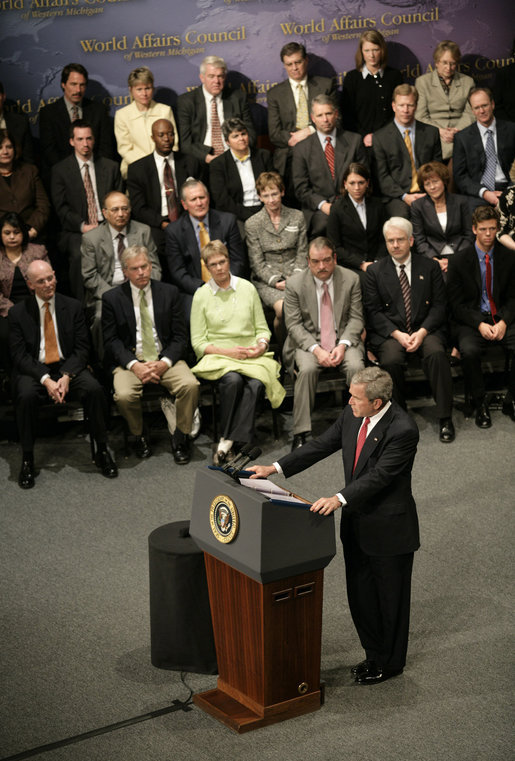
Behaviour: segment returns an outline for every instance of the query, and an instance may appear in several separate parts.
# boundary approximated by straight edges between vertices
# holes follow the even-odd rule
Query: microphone
[[[233,471],[229,475],[234,478],[237,478],[237,474],[245,469],[245,466],[251,461],[257,459],[261,455],[262,451],[260,447],[255,447],[245,456],[240,464],[239,464],[237,469],[234,468]]]
[[[227,462],[221,467],[222,471],[228,474],[232,470],[234,469],[235,463],[244,458],[249,452],[251,448],[250,445],[245,445],[238,454],[235,455]]]

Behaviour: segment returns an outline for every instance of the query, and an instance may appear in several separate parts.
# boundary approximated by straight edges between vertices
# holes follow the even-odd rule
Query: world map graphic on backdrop
[[[389,44],[390,63],[402,69],[408,82],[428,70],[434,48],[440,39],[452,39],[459,43],[464,57],[463,70],[480,82],[489,82],[496,68],[507,62],[512,43],[512,30],[506,20],[511,3],[505,0],[478,3],[472,10],[470,0],[437,3],[421,1],[375,2],[371,0],[197,0],[193,2],[162,0],[0,0],[2,78],[9,98],[36,123],[39,107],[61,95],[60,74],[64,65],[72,60],[84,64],[90,73],[89,96],[104,101],[112,109],[128,104],[127,75],[134,67],[148,65],[155,74],[158,100],[174,105],[178,94],[198,84],[198,65],[205,55],[219,55],[228,61],[231,86],[245,88],[254,104],[253,112],[259,125],[266,123],[266,90],[285,77],[278,53],[286,41],[303,41],[310,54],[310,72],[336,76],[341,84],[345,72],[353,67],[358,37],[366,29],[379,29]]]

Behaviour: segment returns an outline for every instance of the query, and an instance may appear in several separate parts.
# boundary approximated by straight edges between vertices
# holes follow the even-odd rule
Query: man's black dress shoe
[[[18,479],[18,483],[21,489],[29,489],[35,487],[35,478],[36,474],[33,461],[31,460],[23,459]]]
[[[291,452],[298,448],[304,445],[312,433],[308,431],[306,432],[294,434],[292,443]]]
[[[134,450],[137,457],[141,459],[145,459],[150,457],[152,453],[150,446],[147,440],[144,436],[137,436],[134,442]]]
[[[118,469],[109,452],[107,450],[103,451],[97,451],[95,458],[95,462],[97,466],[101,471],[103,476],[107,478],[116,478],[118,475]]]
[[[189,463],[191,457],[189,437],[177,429],[176,430],[171,440],[172,451],[175,463],[180,465]]]
[[[402,673],[403,669],[392,670],[394,669],[385,670],[373,663],[374,668],[368,668],[368,670],[361,674],[357,675],[355,680],[357,684],[364,685],[374,685],[396,676]]]
[[[484,401],[476,407],[475,423],[479,428],[485,429],[490,428],[492,424],[491,418],[488,406]]]
[[[377,669],[375,662],[367,659],[366,659],[351,668],[351,674],[355,677],[362,674],[367,673],[371,669]]]
[[[502,413],[508,416],[515,422],[515,401],[511,399],[506,400],[505,398],[502,405]]]
[[[441,442],[448,443],[454,441],[455,437],[455,431],[452,419],[450,417],[440,419],[439,438]]]

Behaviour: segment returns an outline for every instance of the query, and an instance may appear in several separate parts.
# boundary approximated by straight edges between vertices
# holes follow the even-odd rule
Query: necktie
[[[323,293],[321,301],[320,317],[321,339],[320,343],[323,349],[330,352],[335,347],[336,341],[336,334],[334,324],[334,319],[332,303],[327,283],[323,283]]]
[[[365,442],[367,434],[368,426],[370,422],[370,417],[365,417],[365,418],[359,432],[356,445],[356,449],[353,467],[353,474],[355,469]]]
[[[417,172],[414,159],[413,150],[409,129],[404,131],[404,141],[409,154],[411,166],[411,180],[410,193],[417,192],[420,190],[417,179]]]
[[[325,138],[326,142],[325,153],[326,159],[328,163],[331,174],[333,181],[335,178],[335,155],[334,148],[332,144],[331,137],[328,136]]]
[[[493,133],[491,129],[487,129],[486,132],[487,138],[485,148],[486,162],[484,171],[481,180],[482,186],[491,191],[495,190],[495,179],[497,159],[493,137]]]
[[[171,223],[172,222],[178,219],[179,214],[179,210],[176,190],[170,165],[167,158],[164,159],[164,186],[168,210],[168,217]]]
[[[143,359],[146,361],[150,361],[157,360],[158,358],[153,332],[153,327],[145,295],[143,288],[140,292],[140,309],[141,327],[142,347]]]
[[[199,222],[199,242],[201,251],[206,244],[210,242],[209,234],[203,222]],[[201,256],[201,276],[203,281],[207,282],[211,279],[211,275],[204,261]]]
[[[88,211],[88,224],[96,224],[98,220],[97,211],[97,206],[94,192],[89,172],[89,167],[87,163],[83,163],[84,171],[84,183],[87,201]]]
[[[405,270],[405,265],[401,263],[399,277],[402,295],[404,303],[406,318],[406,333],[411,334],[412,333],[411,318],[411,288]]]
[[[217,156],[224,152],[224,148],[219,118],[218,114],[216,98],[213,98],[211,105],[211,139],[214,155]]]
[[[49,302],[44,302],[45,309],[44,322],[45,359],[45,364],[48,365],[58,362],[60,358],[57,343],[57,339],[54,325],[51,313],[49,307]]]
[[[490,310],[493,318],[495,318],[497,311],[495,303],[493,299],[492,292],[492,270],[490,258],[489,253],[485,254],[485,258],[486,278],[485,276],[486,284],[487,295],[489,302],[490,306]]]
[[[297,84],[298,100],[297,110],[296,125],[296,129],[300,130],[306,128],[309,124],[308,105],[306,95],[302,84]]]
[[[71,120],[72,122],[76,121],[79,117],[79,110],[77,105],[72,105],[71,112],[72,112],[72,116]]]

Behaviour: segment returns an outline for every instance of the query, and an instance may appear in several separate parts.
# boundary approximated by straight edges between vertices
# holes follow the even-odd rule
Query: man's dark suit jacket
[[[137,360],[135,353],[136,345],[136,321],[130,283],[127,282],[104,293],[102,297],[102,328],[105,354],[107,363],[111,365],[111,371],[118,366],[125,368],[130,361]],[[159,357],[166,357],[174,364],[182,358],[186,348],[188,339],[180,294],[175,286],[151,280],[151,287],[155,326],[162,348]]]
[[[389,255],[367,268],[364,300],[367,334],[371,344],[376,347],[389,338],[394,330],[406,331],[406,313],[400,283],[392,257]],[[431,334],[436,334],[442,337],[446,322],[446,299],[444,283],[439,264],[433,260],[412,253],[411,262],[411,297],[412,305],[411,324],[414,331],[424,327]]]
[[[365,230],[356,209],[349,196],[345,195],[337,198],[332,207],[327,226],[327,235],[332,241],[336,247],[338,264],[354,270],[360,270],[361,262],[372,261],[384,257],[387,252],[382,231],[382,227],[387,218],[384,206],[378,199],[371,197],[365,198],[367,225]]]
[[[209,180],[212,202],[216,209],[234,214],[239,220],[244,221],[250,217],[255,211],[255,207],[244,207],[243,202],[243,188],[238,170],[232,152],[228,150],[213,160],[209,165]],[[273,170],[273,164],[270,152],[264,149],[252,149],[250,156],[255,180],[263,172]]]
[[[467,199],[463,196],[452,194],[447,194],[446,201],[447,222],[445,232],[441,227],[433,201],[427,195],[415,201],[411,206],[410,214],[417,253],[430,258],[440,255],[445,245],[450,245],[453,249],[454,253],[470,245],[474,238],[471,228],[471,212]]]
[[[391,406],[366,439],[355,470],[352,473],[358,432],[363,419],[354,417],[351,407],[347,406],[334,424],[320,436],[311,440],[305,445],[281,458],[279,462],[285,476],[290,477],[341,449],[345,479],[345,487],[331,489],[332,493],[340,492],[348,504],[342,508],[341,537],[344,545],[350,533],[365,554],[377,556],[391,556],[414,552],[420,545],[417,512],[411,489],[411,473],[419,436],[416,423],[393,401]]]
[[[270,140],[276,149],[273,155],[274,166],[279,173],[284,176],[287,160],[292,150],[288,144],[292,132],[296,132],[297,111],[293,92],[289,80],[285,80],[271,88],[267,93],[268,119],[268,132]],[[307,79],[308,96],[308,115],[311,111],[311,105],[314,97],[321,94],[333,96],[335,92],[335,81],[331,78],[316,76]]]
[[[8,313],[10,350],[14,369],[17,374],[28,375],[38,382],[48,371],[48,367],[39,361],[40,339],[40,315],[35,295],[31,295],[11,308]],[[60,369],[62,373],[66,372],[73,376],[85,369],[89,360],[89,336],[82,307],[78,300],[56,293],[55,298],[55,306],[59,343],[64,356]]]
[[[177,111],[181,150],[194,156],[204,162],[207,155],[212,153],[212,147],[203,143],[207,128],[207,118],[205,101],[202,87],[198,87],[191,91],[180,95],[177,102]],[[255,144],[256,134],[246,96],[243,91],[225,89],[222,93],[224,120],[234,117],[238,117],[243,120],[247,128],[251,146]]]
[[[189,214],[184,214],[177,220],[166,227],[166,238],[165,255],[169,278],[179,289],[183,293],[193,295],[198,288],[202,286],[200,252],[195,232]],[[231,214],[210,209],[208,215],[209,234],[211,240],[221,240],[227,247],[229,252],[232,274],[246,278],[248,274],[248,266],[243,244],[238,229],[236,217]]]
[[[368,161],[361,137],[356,133],[341,130],[337,130],[335,153],[335,179],[332,178],[327,160],[319,139],[318,133],[313,134],[294,147],[293,152],[292,175],[296,198],[300,201],[308,225],[314,212],[318,209],[319,204],[323,201],[333,202],[340,193],[344,174],[351,162],[357,162],[367,165]]]
[[[29,163],[35,163],[36,159],[30,127],[29,121],[25,115],[9,111],[4,110],[3,114],[6,124],[6,128],[13,137],[21,151],[20,157],[22,161]]]
[[[69,133],[71,122],[63,97],[47,105],[39,113],[40,127],[40,145],[43,165],[48,172],[52,166],[72,153],[73,149],[69,142]],[[115,159],[114,142],[114,132],[106,109],[103,104],[84,98],[81,105],[83,113],[83,120],[91,124],[95,142],[95,155]]]
[[[459,191],[468,196],[479,197],[479,192],[482,186],[481,181],[486,162],[486,157],[480,132],[476,122],[457,133],[454,140],[453,161],[453,172],[454,180]],[[507,179],[509,179],[510,168],[515,158],[515,123],[496,119],[497,145],[497,154],[499,163]]]
[[[402,136],[396,125],[392,122],[374,133],[372,148],[375,175],[377,183],[376,189],[385,202],[392,199],[399,199],[410,190],[412,175],[410,157]],[[441,143],[438,129],[417,120],[415,124],[415,146],[414,150],[415,162],[417,169],[426,162],[433,161],[442,161]]]
[[[449,260],[447,285],[448,297],[453,319],[456,323],[478,329],[479,324],[485,320],[480,310],[481,287],[481,280],[479,260],[474,244],[467,249],[452,256]],[[493,260],[493,281],[492,296],[497,309],[497,316],[509,326],[515,321],[515,257],[513,252],[496,242],[494,247]]]
[[[159,177],[153,153],[130,164],[128,168],[127,181],[127,190],[130,197],[133,217],[138,221],[146,224],[153,228],[159,228],[164,219],[161,214],[161,188],[159,182]],[[178,196],[182,185],[189,177],[203,180],[204,169],[200,161],[193,156],[177,151],[173,153],[177,185],[176,189]],[[183,207],[179,203],[181,212]]]
[[[51,180],[51,192],[52,202],[64,232],[81,233],[81,223],[88,222],[88,211],[87,198],[81,171],[76,157],[74,154],[62,160],[52,167]],[[123,184],[118,163],[102,157],[95,157],[94,162],[98,197],[101,207],[106,193],[114,190],[122,192]]]

